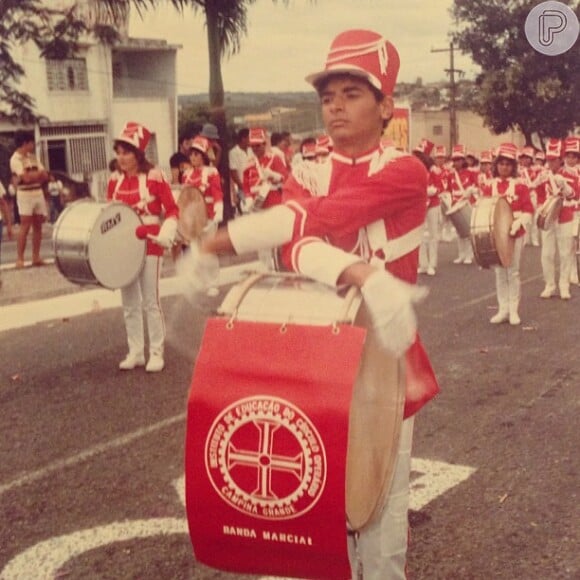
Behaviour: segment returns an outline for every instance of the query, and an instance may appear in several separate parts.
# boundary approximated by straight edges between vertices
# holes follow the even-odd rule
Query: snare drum
[[[481,197],[474,207],[471,220],[471,240],[477,264],[484,268],[497,265],[498,266],[509,267],[512,262],[515,244],[515,238],[509,235],[513,219],[513,213],[508,201],[501,196]]]
[[[364,528],[381,512],[389,492],[397,455],[402,422],[405,393],[403,367],[399,360],[391,357],[379,348],[372,333],[368,334],[350,406],[348,448],[346,452],[346,510],[349,526],[356,530]],[[254,275],[231,289],[217,312],[232,319],[259,322],[332,326],[345,323],[369,327],[368,317],[358,290],[352,287],[344,295],[321,284],[293,274],[267,272]],[[314,388],[311,397],[321,397]]]
[[[537,226],[542,230],[546,231],[550,229],[552,225],[556,222],[560,214],[560,212],[563,206],[563,199],[559,196],[551,196],[544,202],[539,210],[537,218]]]
[[[450,220],[454,226],[460,238],[469,238],[470,234],[470,223],[472,212],[471,204],[466,200],[461,200],[451,206],[451,208],[446,211],[446,215]]]
[[[56,265],[63,276],[72,282],[80,284],[94,284],[111,289],[122,288],[132,283],[142,270],[146,255],[146,242],[136,237],[136,228],[142,224],[141,220],[134,210],[122,202],[101,203],[84,200],[80,200],[70,204],[62,213],[54,226],[53,237],[53,245]]]

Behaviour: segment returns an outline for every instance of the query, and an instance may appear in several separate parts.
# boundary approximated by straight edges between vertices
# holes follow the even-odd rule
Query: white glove
[[[511,225],[510,230],[510,236],[515,236],[523,225],[522,220],[520,217],[514,219]]]
[[[282,174],[279,173],[269,168],[264,168],[263,171],[265,177],[276,183],[282,181],[283,177]]]
[[[437,194],[437,187],[432,185],[431,185],[427,187],[427,193],[429,197],[431,197]]]
[[[171,248],[174,244],[177,233],[177,220],[173,218],[169,218],[164,221],[157,236],[151,235],[147,237],[161,246],[167,248]]]
[[[197,244],[191,244],[188,249],[184,251],[176,263],[176,271],[181,284],[181,288],[184,295],[188,298],[195,299],[198,294],[206,292],[210,287],[215,285],[219,274],[219,261],[216,255],[201,252]]]
[[[404,282],[384,270],[380,270],[370,275],[361,290],[366,305],[372,320],[372,325],[381,346],[387,351],[398,357],[402,356],[413,343],[416,335],[417,323],[413,305],[425,298],[428,292],[426,288],[417,286]]]
[[[222,203],[221,201],[214,204],[214,216],[213,220],[218,224],[222,221],[223,221],[223,211],[224,207],[223,202]]]
[[[558,188],[560,193],[562,193],[565,197],[569,197],[573,196],[573,191],[566,179],[561,174],[557,174],[553,176],[554,182]]]
[[[254,204],[254,200],[251,198],[246,197],[240,202],[241,210],[242,208],[242,213],[246,214],[251,212]]]

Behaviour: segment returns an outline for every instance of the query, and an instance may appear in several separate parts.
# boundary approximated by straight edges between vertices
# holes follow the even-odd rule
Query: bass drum
[[[382,511],[391,486],[398,449],[403,416],[405,389],[403,364],[380,349],[374,338],[374,333],[368,333],[357,379],[354,386],[349,416],[348,448],[346,452],[346,510],[349,526],[355,530],[360,530],[372,522]],[[348,323],[371,328],[359,291],[352,286],[345,295],[318,283],[293,274],[266,273],[253,275],[231,289],[218,310],[219,314],[238,320],[286,324],[329,325]],[[313,388],[312,397],[320,397]]]
[[[471,204],[465,200],[461,200],[452,205],[450,209],[447,210],[445,215],[449,218],[456,230],[459,237],[465,239],[470,237],[470,223],[472,212]]]
[[[550,196],[544,203],[538,211],[537,222],[538,228],[545,231],[549,230],[553,224],[557,221],[564,203],[560,196]]]
[[[474,207],[471,219],[471,241],[474,253],[474,257],[478,265],[485,269],[494,266],[509,267],[512,262],[515,244],[515,238],[509,235],[513,219],[513,213],[508,201],[501,196],[481,197]]]
[[[119,289],[132,283],[139,275],[144,265],[146,254],[146,241],[137,238],[136,230],[142,223],[136,212],[125,204],[119,202],[101,203],[84,200],[79,200],[69,205],[62,213],[54,226],[53,235],[53,246],[56,265],[63,276],[72,282],[84,285],[94,284],[111,289]]]

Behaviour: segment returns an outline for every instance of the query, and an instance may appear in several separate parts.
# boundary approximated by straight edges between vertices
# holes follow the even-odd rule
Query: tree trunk
[[[211,122],[216,125],[220,137],[220,141],[223,151],[218,169],[221,177],[224,196],[224,221],[226,222],[234,216],[234,209],[231,204],[230,193],[229,161],[228,156],[230,142],[224,105],[224,93],[221,64],[222,49],[219,36],[219,15],[214,2],[208,1],[204,6],[206,20],[209,60],[209,100],[210,108],[209,112]]]

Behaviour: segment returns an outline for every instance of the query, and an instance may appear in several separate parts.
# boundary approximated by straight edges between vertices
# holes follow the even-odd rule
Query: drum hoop
[[[236,296],[236,301],[233,306],[232,313],[229,317],[227,323],[228,330],[234,327],[233,325],[238,316],[239,307],[248,293],[254,285],[262,279],[269,277],[293,279],[297,281],[303,281],[316,282],[310,278],[297,275],[291,272],[254,272],[244,282],[238,285],[238,292]],[[344,324],[354,325],[356,316],[349,317],[348,313],[351,308],[353,303],[360,293],[359,289],[355,286],[349,286],[343,301],[342,312],[338,315],[334,321],[330,323],[333,333],[337,334],[340,332],[339,325]],[[218,314],[227,314],[220,306],[218,309]],[[281,326],[285,327],[285,323]]]

